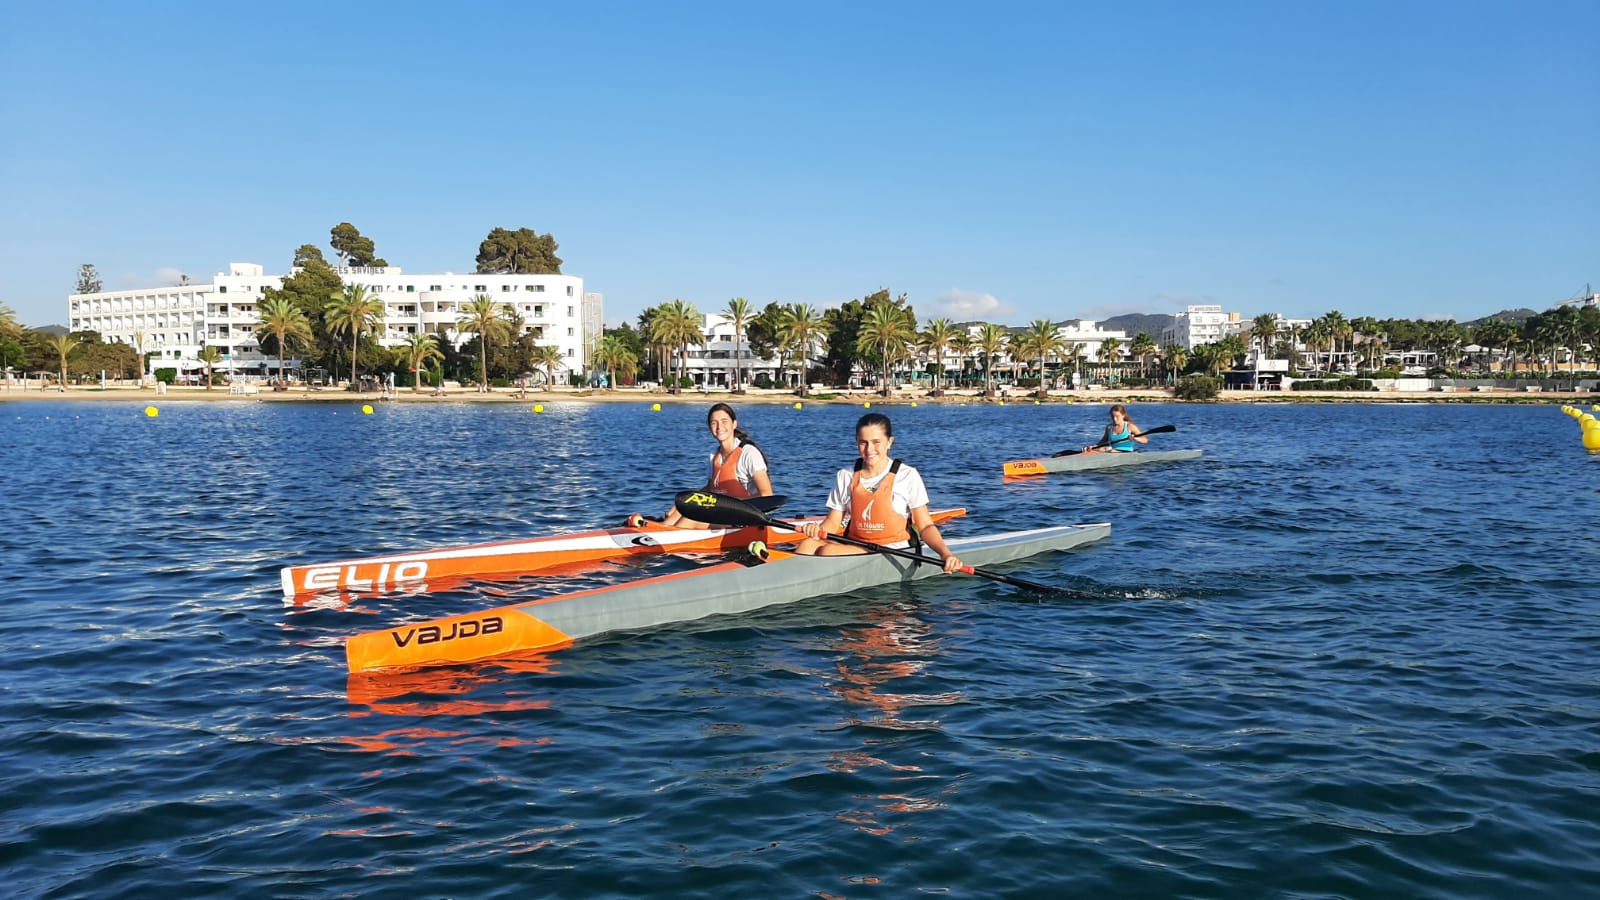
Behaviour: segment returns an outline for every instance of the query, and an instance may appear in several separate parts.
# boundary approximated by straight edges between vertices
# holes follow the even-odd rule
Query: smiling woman
[[[737,415],[727,403],[717,403],[712,406],[707,415],[707,427],[718,444],[710,455],[710,472],[705,489],[742,499],[774,494],[764,453],[738,425]],[[670,510],[662,520],[667,525],[682,528],[702,528],[703,524],[686,519],[675,508]]]
[[[829,512],[824,522],[807,524],[803,530],[807,537],[797,548],[798,554],[845,555],[869,552],[859,545],[828,541],[828,535],[844,535],[853,541],[898,549],[919,547],[924,543],[940,555],[946,572],[955,572],[964,566],[945,543],[928,510],[929,498],[918,470],[889,456],[894,442],[892,423],[886,415],[871,412],[859,418],[855,428],[859,458],[853,468],[840,469],[827,501]]]

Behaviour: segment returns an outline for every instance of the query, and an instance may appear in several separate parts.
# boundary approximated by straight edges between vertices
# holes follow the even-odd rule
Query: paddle
[[[746,500],[749,505],[765,513],[775,512],[787,503],[786,495],[759,495]],[[628,523],[630,527],[637,527],[638,523],[633,522],[636,517],[640,523],[646,521],[659,523],[663,521],[663,517],[636,515],[629,517]]]
[[[1075,455],[1104,447],[1116,442],[1103,439],[1100,443],[1084,448],[1072,450],[1065,450],[1052,454],[1052,458]],[[1172,433],[1177,431],[1176,426],[1169,424],[1148,429],[1119,440],[1129,440],[1136,437],[1165,433]]]
[[[693,520],[726,527],[769,526],[799,533],[800,528],[794,524],[771,518],[748,502],[724,495],[700,491],[682,491],[675,496],[674,505],[680,514]],[[963,565],[957,571],[1035,592],[1088,599],[1094,595],[1039,583]],[[828,534],[828,540],[853,545],[875,552],[943,567],[943,560],[935,556],[914,553],[904,549],[887,547],[837,534]]]

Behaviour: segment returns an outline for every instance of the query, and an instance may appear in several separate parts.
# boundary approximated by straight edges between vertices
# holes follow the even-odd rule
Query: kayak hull
[[[1067,456],[1039,459],[1011,461],[1004,464],[1004,474],[1009,477],[1015,477],[1122,467],[1152,463],[1188,460],[1199,458],[1204,454],[1201,449],[1184,450],[1080,453]]]
[[[914,580],[942,574],[940,567],[877,553],[840,556],[802,556],[778,552],[772,562],[752,565],[734,562],[582,592],[552,596],[494,609],[356,635],[345,643],[350,672],[468,662],[521,651],[555,649],[579,640],[610,632],[645,629],[717,615],[729,615],[820,596],[845,593],[869,586]],[[1065,550],[1110,536],[1109,523],[1054,527],[947,541],[950,547],[968,566],[990,566],[1053,550]]]

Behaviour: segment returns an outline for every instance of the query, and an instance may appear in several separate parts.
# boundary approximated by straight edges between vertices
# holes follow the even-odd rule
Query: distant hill
[[[1163,331],[1175,321],[1175,316],[1166,314],[1124,314],[1107,319],[1098,323],[1103,330],[1122,330],[1131,338],[1141,332],[1148,334],[1153,340],[1159,342]]]
[[[65,335],[69,334],[68,328],[60,325],[46,325],[31,329],[36,332],[51,335]]]
[[[1470,327],[1475,326],[1489,320],[1498,318],[1520,323],[1538,314],[1535,310],[1528,308],[1518,308],[1505,310],[1477,319],[1461,323],[1460,324]]]

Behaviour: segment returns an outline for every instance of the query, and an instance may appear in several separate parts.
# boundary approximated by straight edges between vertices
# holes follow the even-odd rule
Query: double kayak
[[[1120,467],[1125,466],[1196,459],[1202,456],[1203,450],[1190,449],[1163,451],[1115,451],[1085,452],[1065,456],[1012,461],[1004,463],[1003,470],[1005,476],[1013,477]]]
[[[279,574],[283,593],[288,599],[325,592],[361,594],[395,590],[422,591],[467,580],[506,577],[622,559],[639,555],[669,553],[714,553],[743,548],[756,541],[773,544],[796,543],[801,537],[793,532],[767,527],[678,529],[644,519],[638,525],[573,534],[493,542],[451,548],[410,552],[283,568]],[[935,521],[941,523],[965,514],[964,507],[932,511]]]
[[[346,642],[347,663],[351,673],[471,662],[517,652],[559,649],[578,640],[616,631],[644,629],[717,615],[735,614],[820,596],[845,593],[871,586],[942,575],[940,567],[875,553],[839,556],[804,556],[773,549],[765,562],[732,562],[585,591],[539,598],[493,609],[393,627],[354,636]],[[948,547],[970,566],[988,566],[1108,538],[1111,525],[1100,523],[1054,527],[948,540]]]

